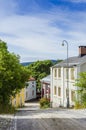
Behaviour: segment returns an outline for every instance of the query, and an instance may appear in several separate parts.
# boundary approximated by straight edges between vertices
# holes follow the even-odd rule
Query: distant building
[[[32,100],[30,99],[35,99],[36,97],[36,82],[35,78],[31,77],[26,84],[28,85],[26,85],[25,94],[25,101]]]
[[[66,107],[67,105],[67,95],[68,91],[67,87],[67,83],[68,81],[69,95],[69,100],[70,106],[73,106],[74,105],[74,101],[76,97],[78,100],[78,95],[76,90],[80,89],[76,86],[75,85],[75,80],[80,77],[79,76],[78,74],[81,72],[86,72],[86,46],[79,46],[79,56],[72,57],[68,58],[68,68],[67,65],[67,59],[57,64],[52,67],[51,68],[51,98],[52,106],[55,107],[62,106]]]
[[[46,76],[48,77],[44,77],[44,78],[40,80],[41,84],[41,97],[44,97],[50,99],[50,75]]]

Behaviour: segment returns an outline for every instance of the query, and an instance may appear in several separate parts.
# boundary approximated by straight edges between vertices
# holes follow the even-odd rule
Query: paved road
[[[27,103],[26,105],[26,108],[19,109],[19,110],[16,115],[15,118],[15,130],[86,130],[86,110],[84,111],[85,110],[79,111],[74,110],[58,109],[53,109],[41,110],[39,109],[39,105],[36,103],[29,103],[29,107]]]
[[[14,123],[12,118],[2,117],[0,117],[0,130],[14,130],[13,126],[15,125],[12,123]]]

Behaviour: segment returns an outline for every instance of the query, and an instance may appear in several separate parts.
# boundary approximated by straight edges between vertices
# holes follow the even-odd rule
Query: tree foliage
[[[20,58],[19,56],[14,54],[15,53],[10,53],[7,48],[7,44],[4,42],[0,40],[0,104],[9,104],[11,96],[15,96],[16,93],[25,86],[24,84],[28,77],[28,70],[20,64],[19,58]]]
[[[81,100],[81,106],[82,104],[85,108],[86,106],[86,72],[82,72],[79,74],[80,78],[78,79],[77,80],[75,85],[79,87],[80,89],[78,91],[79,96],[80,94]]]
[[[31,64],[27,67],[29,71],[29,75],[35,78],[37,82],[37,88],[39,88],[39,90],[41,86],[40,85],[40,79],[41,79],[46,76],[50,74],[50,68],[53,64],[51,60],[46,60],[42,61],[38,61]]]

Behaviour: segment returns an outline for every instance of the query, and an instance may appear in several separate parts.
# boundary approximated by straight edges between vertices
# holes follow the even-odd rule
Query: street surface
[[[24,108],[19,109],[15,116],[14,125],[14,130],[86,130],[86,110],[75,110],[69,109],[71,110],[66,109],[54,108],[50,109],[42,110],[39,109],[39,104],[37,103],[30,103],[25,105],[27,106]]]
[[[32,103],[27,103],[25,107],[23,108],[18,109],[18,110],[14,117],[14,115],[0,115],[0,130],[86,130],[86,109],[80,110],[67,109],[55,108],[46,109],[44,110],[39,108],[39,104],[35,102]]]

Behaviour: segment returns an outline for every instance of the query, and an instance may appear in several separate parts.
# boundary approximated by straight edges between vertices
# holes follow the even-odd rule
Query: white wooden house
[[[25,95],[25,101],[32,100],[30,99],[35,99],[36,97],[36,82],[35,78],[31,77],[26,84],[27,84],[26,87],[25,93],[26,97]]]

